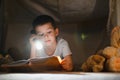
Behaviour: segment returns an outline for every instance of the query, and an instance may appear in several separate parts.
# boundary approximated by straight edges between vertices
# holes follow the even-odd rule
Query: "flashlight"
[[[38,50],[43,48],[43,44],[41,40],[39,39],[34,39],[34,41],[36,49],[38,49]]]
[[[43,47],[43,45],[41,41],[36,40],[35,43],[36,48],[38,49],[42,49]]]

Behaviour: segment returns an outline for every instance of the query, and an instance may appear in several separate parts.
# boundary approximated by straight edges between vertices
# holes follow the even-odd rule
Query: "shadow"
[[[12,60],[16,60],[14,61],[22,59],[22,56],[20,52],[17,48],[9,48],[8,50],[8,54],[14,59]]]

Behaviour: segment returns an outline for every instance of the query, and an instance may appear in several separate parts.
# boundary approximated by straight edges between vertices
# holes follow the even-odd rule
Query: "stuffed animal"
[[[105,65],[105,67],[107,71],[120,72],[120,26],[115,26],[117,27],[114,27],[111,33],[111,45],[108,47],[104,48],[103,53],[104,57],[107,59]]]
[[[104,67],[104,63],[105,59],[104,57],[96,54],[97,55],[93,55],[89,57],[85,63],[83,63],[81,67],[82,71],[86,71],[89,72],[93,71],[94,72],[98,72],[102,71]]]

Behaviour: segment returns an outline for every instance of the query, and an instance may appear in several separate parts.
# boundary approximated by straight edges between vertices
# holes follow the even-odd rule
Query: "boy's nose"
[[[46,34],[45,33],[44,38],[48,38],[48,34]]]

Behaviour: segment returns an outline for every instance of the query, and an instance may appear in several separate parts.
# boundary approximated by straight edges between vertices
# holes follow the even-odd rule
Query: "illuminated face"
[[[47,24],[39,25],[35,28],[36,33],[40,38],[41,36],[41,38],[44,42],[46,45],[46,46],[50,46],[54,44],[56,44],[56,36],[58,36],[58,29],[56,29],[58,28],[54,29],[51,23],[45,23]]]

